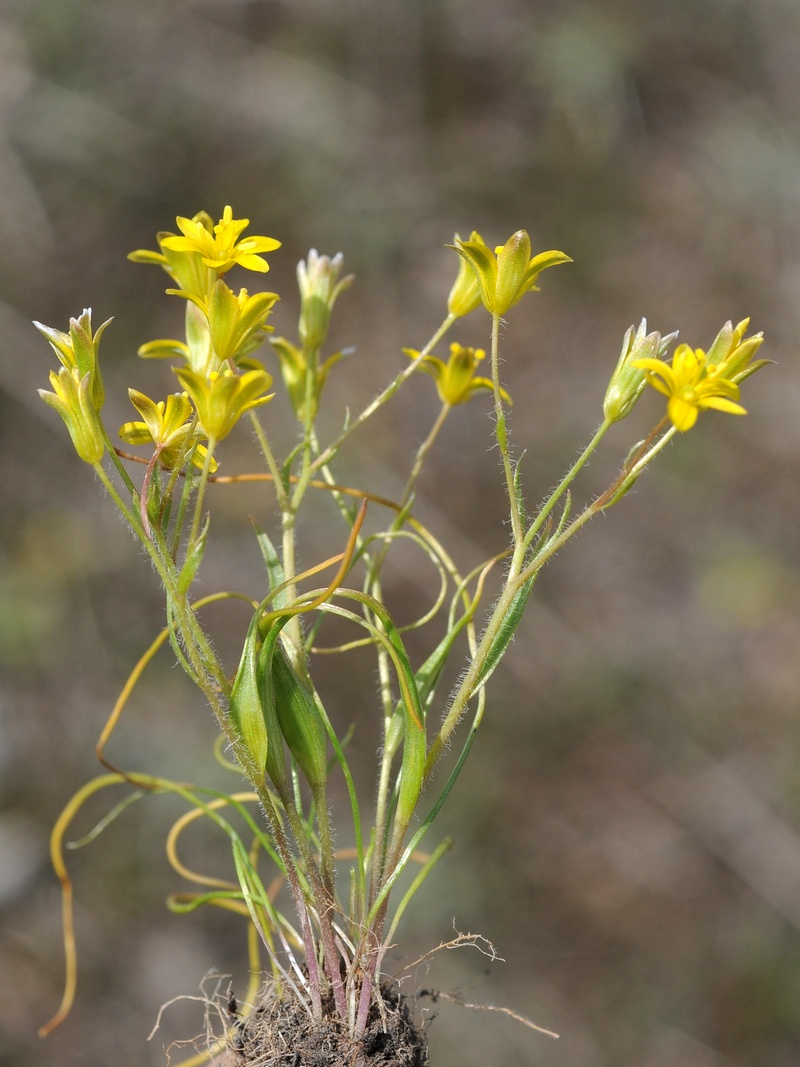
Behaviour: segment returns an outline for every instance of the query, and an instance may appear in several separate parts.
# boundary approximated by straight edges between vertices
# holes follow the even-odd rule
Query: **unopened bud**
[[[331,314],[336,298],[353,282],[353,274],[337,280],[343,263],[341,252],[332,257],[319,255],[315,249],[311,249],[306,261],[300,261],[297,268],[297,276],[301,299],[301,308],[298,331],[301,342],[307,348],[317,350],[324,344],[329,328]]]
[[[646,384],[646,378],[644,372],[632,364],[636,360],[647,358],[663,358],[669,346],[677,338],[677,332],[669,334],[664,338],[656,331],[646,334],[647,324],[643,318],[637,329],[629,327],[624,336],[620,356],[605,395],[603,409],[605,419],[609,422],[617,422],[627,417],[637,402]]]

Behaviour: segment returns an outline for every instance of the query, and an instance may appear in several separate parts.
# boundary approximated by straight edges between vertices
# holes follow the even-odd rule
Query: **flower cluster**
[[[267,291],[250,295],[244,287],[236,293],[221,279],[234,265],[264,274],[270,267],[262,254],[280,248],[280,241],[265,236],[241,237],[250,220],[234,218],[229,205],[216,225],[204,211],[190,218],[178,217],[176,221],[183,237],[168,233],[158,234],[160,253],[140,249],[129,256],[135,262],[159,264],[179,286],[166,291],[186,301],[186,341],[162,339],[144,344],[138,353],[145,358],[181,357],[186,365],[173,368],[186,392],[157,405],[137,392],[134,404],[146,421],[124,425],[120,436],[132,445],[154,440],[162,463],[169,466],[184,455],[184,443],[199,432],[215,444],[227,437],[242,415],[273,398],[267,392],[273,380],[260,363],[250,357],[272,327],[266,322],[279,296]],[[191,461],[201,467],[205,457],[205,446],[195,445]],[[194,427],[189,431],[188,412],[180,425],[172,423],[187,407],[194,412]],[[174,443],[175,433],[180,433],[181,448]],[[169,443],[164,444],[165,421]]]

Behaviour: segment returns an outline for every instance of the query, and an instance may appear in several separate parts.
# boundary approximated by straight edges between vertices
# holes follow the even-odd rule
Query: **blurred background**
[[[163,858],[163,835],[181,808],[165,797],[134,804],[101,838],[69,857],[76,885],[80,976],[73,1016],[45,1042],[34,1031],[58,1006],[63,973],[59,890],[48,860],[48,830],[71,793],[98,771],[93,745],[121,684],[161,623],[159,585],[51,410],[36,397],[55,361],[30,319],[62,328],[88,304],[97,323],[116,317],[102,344],[110,427],[131,418],[126,386],[161,395],[173,385],[166,365],[135,360],[139,343],[180,331],[181,307],[163,295],[166,276],[124,258],[202,207],[218,218],[225,204],[282,243],[266,282],[285,296],[272,317],[279,334],[295,330],[294,264],[310,248],[343,253],[358,282],[338,303],[333,343],[358,347],[329,383],[326,431],[333,432],[348,405],[356,412],[402,363],[401,346],[421,347],[441,320],[457,257],[444,244],[477,228],[491,246],[526,226],[536,249],[563,248],[576,263],[542,275],[542,291],[514,309],[505,332],[505,375],[529,498],[540,500],[593,432],[624,330],[638,319],[706,348],[723,322],[750,316],[776,366],[746,383],[747,419],[705,414],[622,503],[590,527],[547,570],[513,648],[492,683],[489,711],[469,765],[437,829],[456,842],[404,921],[391,965],[399,970],[458,929],[491,937],[505,963],[491,963],[473,950],[441,952],[405,980],[474,1002],[506,1006],[562,1034],[556,1043],[509,1020],[438,1002],[429,1032],[433,1067],[534,1064],[549,1067],[792,1067],[800,1061],[800,514],[797,332],[800,327],[800,6],[793,0],[243,0],[4,0],[0,7],[0,637],[0,1065],[161,1065],[164,1045],[202,1030],[202,1005],[186,1001],[169,1008],[151,1044],[145,1042],[162,1002],[197,993],[206,971],[232,975],[240,996],[247,978],[242,930],[223,913],[172,916],[162,901],[181,884]],[[504,509],[485,401],[454,411],[414,507],[466,569],[505,544]],[[146,676],[108,753],[125,766],[214,781],[210,716],[165,652]],[[388,408],[380,430],[342,456],[341,479],[389,495],[400,492],[411,456],[437,413],[432,382],[420,375]],[[207,588],[245,588],[262,579],[246,516],[273,521],[272,497],[235,489],[215,495],[217,544]],[[366,790],[377,741],[371,667],[334,673],[336,713],[359,728],[351,750]],[[614,432],[577,487],[587,497],[603,488],[661,408],[653,393]],[[390,596],[410,615],[432,582],[424,563],[409,552],[390,571]],[[322,505],[305,561],[341,548],[341,528]],[[224,873],[226,846],[196,830],[186,856]],[[221,651],[232,660],[245,620],[218,610]],[[486,345],[489,321],[481,310],[459,324],[455,340]],[[225,460],[231,472],[253,464],[246,434]],[[280,398],[266,411],[277,435],[294,430]],[[99,802],[75,830],[85,834],[107,808]]]

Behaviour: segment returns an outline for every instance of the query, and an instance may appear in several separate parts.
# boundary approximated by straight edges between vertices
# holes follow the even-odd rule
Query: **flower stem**
[[[187,545],[187,555],[193,551],[196,545],[199,532],[205,493],[208,483],[213,455],[217,442],[209,437],[203,466],[198,485],[193,518]]]
[[[506,417],[502,396],[499,375],[499,335],[501,316],[495,311],[492,317],[491,352],[491,368],[494,397],[495,421],[495,432],[503,463],[513,536],[513,542],[516,547],[523,542],[523,526],[522,507],[515,479],[515,473],[508,444]]]
[[[430,352],[456,321],[456,316],[449,314],[415,359],[408,364],[382,392],[378,394],[343,432],[316,457],[310,465],[308,473],[308,478],[326,464],[355,431],[394,395],[415,370],[419,362]]]
[[[524,538],[524,545],[530,545],[542,528],[546,520],[559,500],[595,450],[611,425],[610,420],[604,420],[587,446],[542,507]]]

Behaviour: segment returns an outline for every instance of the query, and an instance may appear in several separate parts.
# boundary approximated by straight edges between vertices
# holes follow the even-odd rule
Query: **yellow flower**
[[[648,358],[635,360],[633,365],[644,371],[649,384],[668,397],[668,415],[674,426],[680,431],[688,431],[695,424],[700,410],[713,409],[733,414],[746,414],[745,408],[735,402],[739,397],[739,389],[736,382],[724,376],[725,364],[710,365],[707,354],[701,349],[692,349],[687,343],[676,347],[671,366],[660,359]]]
[[[462,256],[459,263],[458,273],[448,297],[448,312],[455,317],[463,317],[475,310],[482,302],[481,290],[476,272],[470,260]],[[470,242],[485,245],[484,241],[477,232],[473,231],[470,236]],[[463,242],[457,232],[454,238],[455,243],[454,248]]]
[[[249,224],[249,219],[233,219],[231,206],[225,206],[222,219],[213,227],[213,235],[202,218],[177,217],[176,222],[184,236],[167,236],[160,241],[162,249],[200,254],[203,264],[221,275],[237,264],[247,269],[263,273],[269,270],[269,265],[259,253],[272,251],[280,247],[280,242],[272,238],[261,236],[254,236],[239,240],[241,233]]]
[[[271,332],[273,328],[265,323],[273,306],[279,298],[277,294],[264,292],[251,295],[243,288],[236,294],[220,279],[213,284],[208,298],[200,298],[188,291],[168,289],[167,294],[180,296],[194,303],[205,315],[217,365],[227,360],[234,362],[254,351],[264,339],[264,333]]]
[[[203,468],[207,451],[205,447],[197,442],[198,431],[193,419],[193,409],[186,393],[172,394],[164,401],[156,403],[145,395],[133,389],[128,389],[130,401],[145,421],[126,422],[119,430],[119,437],[130,445],[154,444],[159,460],[166,468],[173,469],[182,465],[189,450],[194,446],[190,460],[197,468]],[[216,461],[212,460],[210,468],[212,472],[217,469]]]
[[[206,377],[185,366],[172,369],[188,393],[196,409],[201,427],[206,436],[215,443],[224,439],[231,431],[239,419],[247,412],[271,400],[274,394],[262,395],[272,384],[272,377],[264,369],[250,370],[240,376],[229,370],[222,372],[213,372]]]
[[[51,371],[49,377],[54,391],[39,390],[39,396],[60,414],[66,425],[80,459],[92,465],[98,464],[105,451],[105,437],[99,415],[92,394],[92,377],[89,371],[81,377],[78,369],[62,366],[58,373]]]
[[[457,239],[453,247],[472,268],[477,276],[482,302],[491,314],[504,315],[526,292],[537,289],[535,284],[542,271],[555,265],[573,261],[565,253],[555,250],[540,253],[530,259],[531,248],[530,239],[525,230],[519,230],[509,238],[505,244],[497,247],[493,254],[478,234],[473,234],[471,240],[466,242]]]
[[[163,231],[156,234],[160,252],[140,248],[130,253],[127,258],[133,262],[159,265],[177,284],[180,289],[201,296],[205,296],[216,277],[215,273],[204,263],[194,249],[177,251],[169,247],[168,243],[170,239],[182,240],[169,231]],[[201,211],[190,220],[193,226],[199,227],[206,231],[209,240],[213,241],[214,222],[206,212]]]
[[[70,319],[68,334],[37,322],[33,324],[46,339],[64,367],[77,373],[76,381],[81,381],[88,374],[90,378],[91,400],[97,412],[102,409],[104,401],[104,389],[99,364],[99,345],[103,333],[112,320],[108,319],[93,334],[91,320],[91,309],[84,309],[80,317]]]
[[[431,355],[426,355],[420,359],[420,353],[410,349],[404,350],[408,357],[419,360],[419,369],[434,378],[439,396],[444,404],[452,406],[466,402],[479,392],[485,391],[493,392],[493,385],[491,379],[475,376],[476,368],[486,355],[485,350],[465,347],[453,342],[450,347],[450,357],[447,363]],[[505,390],[501,388],[501,395],[508,404],[512,400]]]

